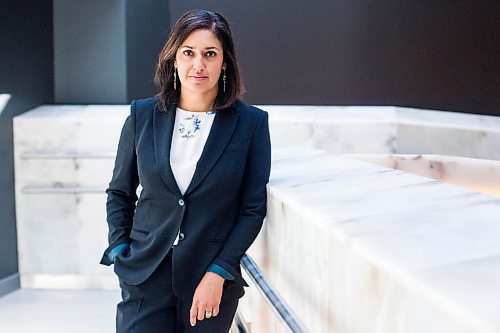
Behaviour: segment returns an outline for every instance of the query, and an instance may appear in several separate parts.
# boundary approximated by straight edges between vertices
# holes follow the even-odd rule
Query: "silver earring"
[[[176,90],[177,82],[177,76],[176,72],[177,70],[175,66],[174,68],[174,90]]]
[[[223,72],[224,70],[223,75],[223,92],[227,91],[226,90],[226,71],[224,68]]]

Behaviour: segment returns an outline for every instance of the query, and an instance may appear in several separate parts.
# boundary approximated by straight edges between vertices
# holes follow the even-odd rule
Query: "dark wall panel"
[[[129,102],[134,99],[148,97],[156,93],[156,89],[154,86],[153,79],[157,58],[161,50],[170,30],[169,11],[169,6],[168,1],[148,0],[127,0],[126,7],[127,74],[127,98]]]
[[[221,12],[231,23],[247,87],[246,101],[258,104],[374,105],[395,105],[500,115],[500,23],[500,1],[413,1],[327,0],[253,1],[208,0],[204,1],[170,1],[172,23],[188,9],[205,8]]]
[[[40,104],[47,103],[53,103],[54,97],[53,90],[52,1],[13,1],[2,1],[0,13],[0,93],[7,93],[12,95],[11,99],[0,115],[0,260],[0,280],[18,271],[17,261],[16,229],[15,212],[13,146],[12,129],[12,118]]]
[[[57,103],[65,104],[126,103],[127,99],[126,26],[126,3],[122,0],[89,0],[81,1],[53,0],[54,32],[54,67],[55,99]]]

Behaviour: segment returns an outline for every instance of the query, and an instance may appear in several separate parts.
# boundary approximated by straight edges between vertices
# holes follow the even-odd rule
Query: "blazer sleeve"
[[[130,242],[129,237],[133,221],[135,209],[135,204],[138,198],[136,192],[139,184],[139,180],[137,166],[137,159],[135,145],[136,119],[136,103],[134,100],[131,105],[131,113],[126,119],[121,132],[116,157],[112,178],[106,191],[107,195],[106,209],[107,213],[107,221],[109,230],[108,239],[109,246],[105,251],[101,260],[101,264],[108,265],[113,264],[108,257],[110,252],[118,245]]]
[[[271,164],[271,147],[268,122],[268,114],[264,110],[256,126],[248,157],[247,158],[245,173],[240,191],[240,200],[239,205],[238,220],[233,229],[227,238],[221,251],[213,263],[221,267],[235,277],[236,284],[248,286],[237,269],[239,266],[241,258],[256,238],[262,226],[266,214],[267,197],[266,186],[269,180]]]

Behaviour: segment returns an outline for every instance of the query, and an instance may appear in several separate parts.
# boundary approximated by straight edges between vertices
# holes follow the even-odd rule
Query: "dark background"
[[[212,8],[227,17],[231,24],[248,91],[246,101],[257,104],[368,105],[393,105],[476,113],[500,115],[500,1],[379,1],[364,0],[266,1],[171,1],[171,22],[175,21],[184,12],[192,8]]]
[[[204,8],[220,11],[231,23],[247,90],[245,101],[255,104],[334,105],[395,105],[500,116],[500,1],[381,1],[359,0],[276,1],[250,0],[241,1],[219,0],[196,1],[136,0],[88,0],[84,2],[60,0],[2,0],[0,15],[0,93],[9,93],[13,95],[0,117],[0,280],[17,272],[12,131],[12,118],[38,105],[48,103],[110,103],[129,103],[132,99],[152,96],[156,92],[152,80],[156,60],[173,22],[184,12],[193,8]],[[103,88],[93,88],[89,81],[101,84]]]
[[[10,93],[12,97],[0,115],[0,280],[18,272],[17,257],[14,187],[14,171],[12,127],[12,118],[40,104],[53,102],[54,97],[53,78],[52,17],[52,5],[50,1],[1,1],[0,9],[0,93]],[[0,295],[5,292],[0,284]]]

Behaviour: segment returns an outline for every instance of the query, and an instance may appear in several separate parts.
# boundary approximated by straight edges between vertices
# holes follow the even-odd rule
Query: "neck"
[[[195,112],[202,112],[211,111],[214,105],[216,96],[212,96],[213,94],[208,95],[202,94],[194,94],[187,92],[181,92],[178,107],[184,110]]]

